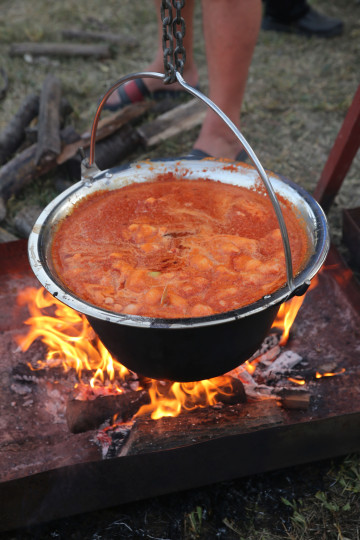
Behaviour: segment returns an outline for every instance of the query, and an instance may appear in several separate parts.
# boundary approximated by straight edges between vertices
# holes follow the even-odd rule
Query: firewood
[[[117,420],[121,419],[121,421],[125,422],[132,418],[142,405],[148,404],[150,400],[148,392],[144,390],[138,391],[129,391],[123,394],[98,397],[96,399],[87,401],[72,399],[68,401],[66,409],[66,419],[69,430],[73,433],[79,433],[97,428],[107,420],[111,419],[114,415],[118,415]]]
[[[102,32],[86,31],[79,29],[68,29],[62,31],[62,36],[66,39],[74,39],[96,41],[96,40],[109,42],[110,43],[118,44],[127,48],[133,47],[138,44],[138,40],[131,36],[126,36],[119,34],[108,32]]]
[[[4,199],[0,195],[0,222],[1,222],[5,219],[6,215],[6,207]]]
[[[0,200],[7,201],[12,195],[16,195],[19,191],[33,180],[41,176],[49,171],[57,165],[56,156],[55,156],[50,160],[41,160],[39,164],[36,164],[35,159],[37,149],[37,145],[35,143],[18,154],[11,160],[6,163],[0,170]],[[64,138],[66,130],[60,133],[60,138]]]
[[[28,237],[36,221],[42,210],[42,208],[36,205],[26,205],[14,216],[13,223],[15,228],[20,237],[24,238]]]
[[[118,112],[110,115],[100,120],[98,126],[96,134],[96,141],[99,141],[111,135],[127,123],[137,122],[142,118],[144,114],[148,112],[152,106],[152,101],[145,101],[130,105]],[[78,141],[72,144],[65,146],[56,161],[59,165],[64,163],[69,159],[76,155],[80,147],[87,149],[90,145],[90,132],[88,131],[83,133]]]
[[[36,165],[41,161],[47,160],[51,161],[53,157],[59,155],[61,150],[60,131],[60,113],[61,91],[61,85],[59,79],[50,74],[46,78],[43,84],[40,99],[38,127],[38,137],[37,148],[35,158]]]
[[[185,131],[193,128],[201,124],[205,115],[204,105],[196,98],[186,103],[184,103],[161,115],[153,121],[141,126],[138,130],[146,146],[150,147],[154,146],[167,139]]]
[[[300,390],[284,389],[279,393],[282,406],[287,409],[298,409],[303,410],[308,408],[310,403],[310,393],[305,390]]]
[[[22,103],[17,113],[12,118],[6,127],[0,134],[0,165],[6,162],[18,148],[24,139],[26,132],[25,133],[26,128],[37,115],[39,110],[39,96],[35,94],[29,94]]]
[[[142,143],[141,137],[136,129],[129,125],[124,125],[112,135],[100,141],[96,147],[96,165],[102,170],[115,166],[123,159],[136,150]],[[84,153],[87,157],[89,154],[89,149]]]
[[[218,401],[225,404],[232,405],[240,403],[246,403],[247,399],[243,384],[240,380],[234,377],[229,376],[229,385],[232,389],[230,393],[226,393],[226,394],[219,392],[216,397]]]
[[[8,77],[6,72],[4,68],[0,68],[0,73],[4,81],[3,85],[0,89],[0,100],[4,99],[7,93],[8,87]]]
[[[1,227],[0,228],[0,243],[10,242],[13,241],[18,240],[18,238],[16,236],[9,232],[5,229]]]
[[[25,42],[23,43],[13,43],[10,49],[10,55],[17,56],[22,56],[27,54],[37,56],[57,56],[72,57],[77,56],[88,57],[93,56],[101,58],[109,58],[111,54],[109,46],[105,44],[96,45],[65,43],[47,43],[43,42],[41,43]]]

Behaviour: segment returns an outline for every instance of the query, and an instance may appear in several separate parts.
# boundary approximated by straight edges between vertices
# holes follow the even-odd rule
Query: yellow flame
[[[301,296],[295,296],[288,301],[281,304],[280,308],[275,321],[272,326],[278,328],[282,330],[282,336],[279,345],[282,346],[286,344],[288,340],[291,328],[294,322],[299,310],[304,302],[305,295]],[[319,277],[315,276],[312,281],[309,287],[308,291],[314,288],[318,285],[318,278]]]
[[[95,334],[85,317],[57,300],[44,289],[27,288],[20,292],[17,300],[19,305],[27,305],[31,316],[24,323],[30,327],[27,335],[17,336],[16,340],[23,351],[27,350],[36,339],[40,339],[47,347],[46,361],[38,361],[38,368],[61,366],[66,370],[75,369],[81,380],[81,374],[84,370],[89,371],[95,371],[94,380],[104,381],[104,372],[110,381],[114,381],[116,376],[122,379],[129,373],[127,369],[113,358]]]
[[[18,304],[28,306],[31,317],[24,322],[30,327],[27,334],[16,338],[17,342],[25,352],[36,339],[40,339],[48,348],[46,359],[38,362],[38,368],[61,366],[67,371],[72,368],[76,370],[81,381],[75,385],[80,396],[85,399],[93,399],[101,388],[103,394],[114,394],[123,392],[122,388],[117,385],[115,379],[121,380],[130,373],[127,369],[113,358],[95,334],[85,317],[57,300],[44,289],[27,288],[18,295]],[[151,414],[152,419],[158,419],[165,416],[178,416],[182,410],[191,410],[197,407],[203,407],[217,403],[219,394],[232,395],[231,379],[227,376],[191,383],[166,383],[148,379],[149,385],[148,391],[151,403],[142,407],[136,415]],[[88,385],[81,380],[81,373],[86,370],[91,372],[92,376]]]

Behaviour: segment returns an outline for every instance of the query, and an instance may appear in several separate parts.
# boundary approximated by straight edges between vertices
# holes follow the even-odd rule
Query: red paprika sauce
[[[155,181],[133,184],[111,191],[98,191],[79,202],[71,213],[61,221],[55,234],[52,249],[52,255],[56,270],[63,283],[77,296],[92,304],[114,312],[160,318],[200,317],[228,311],[247,305],[276,290],[286,283],[285,260],[281,236],[276,216],[270,200],[262,192],[205,179],[191,180],[178,180],[171,173],[157,177]],[[292,205],[280,197],[281,206],[288,231],[295,274],[303,268],[309,251],[309,239],[304,226]]]

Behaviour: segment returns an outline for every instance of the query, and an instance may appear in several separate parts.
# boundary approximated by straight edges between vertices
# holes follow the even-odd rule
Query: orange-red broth
[[[60,223],[54,237],[52,255],[57,273],[65,285],[77,296],[97,306],[116,312],[152,317],[170,318],[207,316],[245,306],[274,291],[286,282],[285,261],[281,236],[276,216],[270,201],[262,192],[209,180],[178,180],[171,173],[157,177],[155,181],[129,185],[116,190],[96,192],[78,203],[72,212]],[[289,237],[295,274],[303,267],[309,250],[309,241],[305,228],[292,205],[287,201],[280,198]]]

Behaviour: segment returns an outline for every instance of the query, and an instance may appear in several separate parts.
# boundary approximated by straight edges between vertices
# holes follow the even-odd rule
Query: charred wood
[[[220,392],[217,394],[216,399],[220,402],[225,404],[232,405],[240,403],[246,403],[247,399],[243,384],[240,380],[234,377],[228,376],[228,383],[230,389],[231,387],[231,392],[220,391],[222,390],[221,385],[219,388]]]
[[[123,394],[99,397],[93,400],[87,400],[85,401],[73,399],[68,401],[66,411],[66,419],[69,430],[73,433],[79,433],[97,428],[107,420],[111,419],[114,415],[118,415],[117,420],[121,419],[121,421],[126,422],[134,416],[141,406],[149,403],[150,399],[147,391],[142,390],[138,391],[129,391]]]
[[[26,54],[37,56],[57,56],[72,57],[76,56],[89,57],[93,56],[101,58],[109,58],[111,54],[109,46],[105,44],[96,45],[63,43],[39,43],[25,42],[23,43],[14,43],[10,49],[10,54],[14,56],[22,56]]]
[[[288,389],[284,389],[277,394],[280,396],[281,404],[285,409],[295,409],[304,410],[308,408],[310,404],[310,394],[307,390]]]
[[[37,148],[35,158],[36,165],[41,161],[51,161],[53,157],[59,155],[61,151],[60,128],[60,112],[61,90],[61,85],[59,79],[50,74],[46,78],[43,84],[40,100],[38,127],[38,135]]]
[[[12,118],[0,135],[0,165],[6,162],[18,148],[25,138],[26,134],[26,128],[34,118],[38,115],[39,107],[39,96],[35,94],[29,94],[22,103],[17,113]]]

